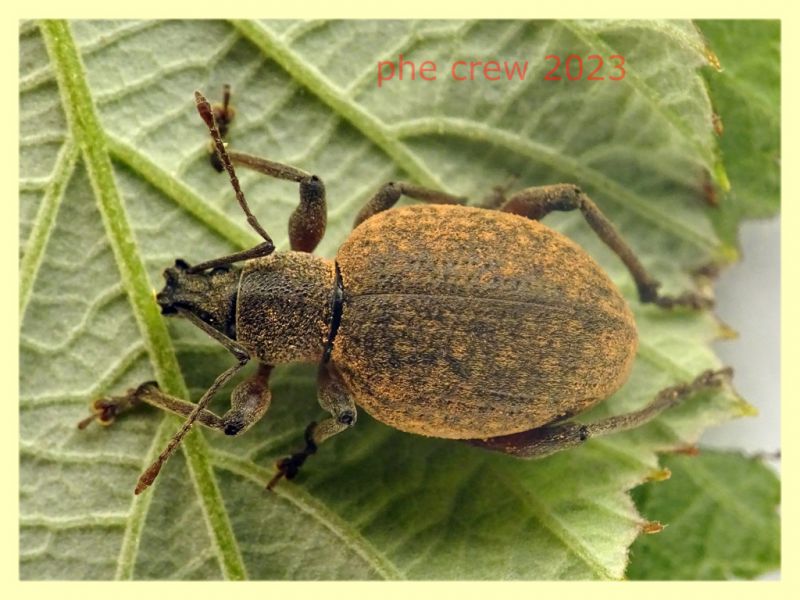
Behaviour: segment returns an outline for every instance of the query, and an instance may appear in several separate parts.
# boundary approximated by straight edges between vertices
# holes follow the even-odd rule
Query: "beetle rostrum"
[[[155,297],[164,315],[177,314],[180,309],[192,312],[209,325],[223,334],[235,339],[236,311],[239,277],[239,269],[234,267],[226,268],[216,268],[207,272],[193,273],[189,270],[189,265],[181,259],[177,259],[174,266],[165,270],[164,275],[166,282],[164,289]]]
[[[637,427],[699,390],[719,385],[730,377],[730,369],[702,372],[694,381],[666,388],[640,410],[587,424],[567,420],[611,396],[628,378],[637,348],[637,329],[629,306],[601,267],[578,245],[539,221],[552,211],[579,210],[595,233],[620,257],[636,283],[641,301],[667,308],[703,309],[711,302],[699,294],[664,295],[634,253],[593,201],[575,185],[563,184],[526,188],[507,197],[498,189],[483,206],[465,206],[466,199],[405,182],[390,182],[381,187],[358,214],[354,229],[332,260],[311,255],[326,230],[326,192],[321,178],[294,167],[226,149],[214,116],[224,115],[226,131],[233,114],[226,87],[224,108],[213,109],[200,93],[196,93],[197,107],[212,136],[217,166],[228,173],[235,195],[250,225],[264,240],[253,248],[191,266],[180,258],[164,272],[165,287],[156,297],[164,315],[183,316],[229,350],[237,362],[221,374],[196,404],[163,393],[153,381],[120,395],[95,400],[92,415],[78,425],[83,428],[94,419],[105,425],[133,406],[144,403],[187,417],[185,422],[153,465],[140,477],[136,494],[148,487],[194,422],[230,435],[241,435],[264,415],[272,400],[268,380],[274,365],[298,361],[317,363],[318,400],[330,417],[306,427],[304,448],[278,462],[269,490],[282,478],[292,479],[323,442],[357,423],[357,405],[380,421],[401,431],[456,440],[519,457],[542,457],[583,443],[590,438]],[[299,185],[300,201],[289,222],[290,251],[276,253],[271,239],[250,210],[235,173],[234,163]],[[233,389],[230,409],[221,417],[206,408],[216,392],[251,360],[258,361],[258,370]],[[394,208],[403,195],[424,204]]]

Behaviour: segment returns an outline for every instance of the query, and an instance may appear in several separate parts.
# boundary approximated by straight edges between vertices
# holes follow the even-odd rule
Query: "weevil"
[[[580,210],[591,229],[620,257],[636,284],[640,301],[667,308],[705,309],[711,302],[698,293],[666,296],[598,206],[576,185],[560,184],[526,188],[507,197],[496,189],[485,207],[466,206],[466,199],[405,182],[387,182],[367,202],[355,219],[355,227],[332,260],[312,255],[326,228],[326,190],[321,178],[289,165],[227,150],[217,120],[227,129],[233,116],[226,87],[224,105],[213,108],[202,94],[195,92],[197,109],[212,136],[215,166],[227,172],[238,203],[263,242],[250,249],[190,266],[182,258],[164,272],[166,286],[155,296],[163,314],[184,317],[233,353],[236,363],[219,375],[197,404],[164,394],[155,382],[147,382],[121,396],[107,396],[93,402],[93,415],[79,423],[82,428],[95,419],[107,425],[121,412],[143,402],[187,418],[183,426],[137,483],[136,494],[147,488],[195,421],[232,437],[244,433],[265,414],[272,400],[268,380],[275,365],[303,360],[318,365],[318,400],[330,417],[306,428],[303,449],[279,461],[268,490],[282,478],[292,479],[321,443],[355,425],[358,406],[378,420],[404,432],[462,441],[518,457],[541,457],[582,444],[587,439],[639,426],[696,391],[721,384],[731,375],[729,369],[705,371],[692,381],[665,389],[641,410],[585,424],[568,420],[611,396],[628,378],[637,348],[637,329],[630,307],[602,268],[578,245],[539,221],[551,212]],[[300,202],[288,221],[291,251],[277,252],[271,239],[249,207],[235,173],[234,163],[299,185]],[[259,362],[256,372],[233,389],[229,410],[221,416],[207,409],[210,399],[251,360]],[[403,195],[423,203],[399,208],[394,206]]]

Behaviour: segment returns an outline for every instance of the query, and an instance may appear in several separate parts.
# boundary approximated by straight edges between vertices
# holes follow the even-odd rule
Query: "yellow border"
[[[800,597],[797,582],[798,534],[797,509],[797,442],[791,427],[800,421],[795,400],[782,404],[783,499],[782,506],[783,573],[781,582],[711,583],[436,583],[262,583],[228,584],[223,582],[203,583],[56,583],[18,582],[18,418],[14,401],[18,395],[18,304],[16,296],[6,293],[0,296],[5,317],[2,372],[9,393],[3,394],[6,407],[2,443],[3,474],[5,481],[2,510],[2,587],[14,597],[106,598],[139,598],[141,594],[187,594],[193,597],[280,598],[298,595],[320,597],[370,597],[380,593],[381,600],[406,599],[409,595],[441,598],[444,594],[461,599],[512,596],[548,596],[589,598],[610,596],[627,598],[676,597]],[[170,3],[141,0],[136,3],[99,3],[76,0],[67,2],[29,0],[6,5],[0,25],[3,43],[2,62],[5,83],[18,80],[18,19],[37,17],[104,18],[205,17],[338,18],[438,18],[467,17],[490,18],[614,17],[647,18],[778,18],[782,20],[782,175],[782,198],[797,198],[796,165],[798,131],[796,113],[792,108],[800,105],[794,60],[799,57],[800,29],[788,3],[766,0],[751,4],[678,0],[651,6],[641,2],[611,0],[591,3],[571,0],[543,3],[496,0],[473,6],[436,4],[428,0],[370,3],[341,0],[334,2],[319,0],[285,3],[268,0],[208,3]],[[0,97],[6,136],[2,164],[4,192],[2,196],[3,251],[2,275],[6,290],[18,279],[18,106],[17,95],[7,88]],[[796,362],[798,315],[792,301],[797,285],[799,236],[782,235],[782,397],[793,399],[799,395]],[[797,219],[796,203],[790,200],[782,205],[782,226],[792,232]]]

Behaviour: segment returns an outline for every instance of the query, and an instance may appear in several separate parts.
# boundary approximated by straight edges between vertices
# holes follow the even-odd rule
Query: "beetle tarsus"
[[[124,395],[118,396],[104,396],[93,401],[90,406],[92,414],[80,421],[76,426],[81,430],[86,428],[93,422],[97,421],[101,426],[108,426],[112,424],[118,415],[131,409],[141,403],[140,394],[149,386],[157,386],[156,381],[148,381],[135,388],[129,389]]]
[[[677,307],[684,307],[696,310],[700,310],[713,308],[714,304],[713,299],[695,293],[687,292],[675,297],[667,296],[658,296],[653,302],[661,308],[671,309]]]
[[[313,438],[314,429],[316,428],[316,422],[312,422],[307,427],[304,434],[306,446],[303,451],[295,453],[278,461],[276,464],[277,472],[267,484],[266,491],[272,491],[275,486],[283,477],[289,480],[294,479],[298,473],[301,466],[305,463],[306,459],[317,451],[317,445]]]

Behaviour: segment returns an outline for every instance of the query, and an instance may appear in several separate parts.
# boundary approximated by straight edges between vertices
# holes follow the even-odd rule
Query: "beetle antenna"
[[[216,152],[221,162],[228,174],[238,202],[244,212],[251,227],[265,240],[272,246],[272,240],[261,225],[251,211],[241,188],[232,163],[214,118],[213,110],[209,102],[201,92],[195,91],[195,98],[198,112],[208,128],[213,140]]]

